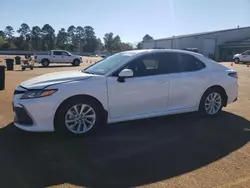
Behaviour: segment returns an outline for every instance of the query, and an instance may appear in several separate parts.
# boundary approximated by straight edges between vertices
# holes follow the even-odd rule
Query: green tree
[[[142,42],[139,42],[136,47],[138,49],[142,49]]]
[[[0,38],[1,36],[3,40],[5,38],[5,34],[4,31],[0,30]]]
[[[14,42],[18,49],[25,50],[30,50],[31,37],[31,33],[30,28],[26,23],[22,23],[24,24],[21,24],[21,26],[17,31],[20,35],[21,36],[17,38],[16,37],[15,42]]]
[[[119,35],[118,35],[114,37],[113,42],[113,51],[116,52],[122,51],[122,44],[121,39]]]
[[[116,35],[114,38],[114,35],[111,31],[110,33],[106,33],[103,39],[104,39],[104,45],[107,51],[112,52],[117,52],[122,51],[122,44],[121,39],[119,35]]]
[[[21,27],[16,31],[20,34],[20,38],[21,37],[24,39],[26,39],[26,36],[30,34],[30,28],[26,23],[22,23],[24,24],[21,24]]]
[[[4,40],[3,36],[0,36],[0,50],[3,50],[3,48],[6,43],[5,38]]]
[[[96,50],[98,43],[93,27],[89,26],[85,26],[84,28],[83,39],[83,51],[90,52],[94,52]]]
[[[43,37],[42,50],[52,50],[54,47],[55,31],[52,26],[48,25],[50,24],[45,24],[42,28]]]
[[[42,34],[42,30],[39,26],[35,26],[33,27],[32,28],[31,33],[32,49],[37,50],[41,50]]]
[[[4,35],[9,39],[11,39],[13,37],[14,31],[13,27],[9,26],[7,26],[4,31]]]
[[[75,43],[76,44],[74,44],[77,51],[78,51],[82,52],[83,48],[84,38],[84,28],[80,26],[78,26],[77,28],[76,26],[75,33],[75,38],[74,36],[75,40],[74,39]]]
[[[126,51],[133,50],[133,46],[132,45],[128,43],[123,43],[122,41],[121,46],[121,51]]]
[[[113,34],[111,31],[110,33],[106,33],[104,36],[103,41],[104,39],[104,45],[105,47],[108,52],[112,52],[113,50],[113,43],[114,37],[113,39]]]
[[[68,50],[68,34],[64,28],[61,28],[61,31],[60,29],[57,35],[57,40],[56,44],[57,48],[65,50]]]
[[[103,51],[104,50],[104,46],[100,38],[98,38],[97,41],[96,51]]]
[[[76,40],[75,35],[76,37],[76,27],[72,25],[67,29],[68,35],[68,42],[70,45],[72,49],[71,48],[71,52],[72,50],[73,52],[76,45]]]

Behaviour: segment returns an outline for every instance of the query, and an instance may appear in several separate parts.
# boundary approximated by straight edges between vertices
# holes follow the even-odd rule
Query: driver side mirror
[[[119,73],[117,81],[120,82],[125,82],[125,78],[133,77],[133,75],[134,75],[132,70],[130,69],[124,69]]]

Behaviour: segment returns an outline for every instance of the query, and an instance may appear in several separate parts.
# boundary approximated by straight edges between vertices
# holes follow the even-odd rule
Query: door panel
[[[169,81],[166,75],[159,75],[155,76],[126,78],[124,83],[117,82],[117,77],[108,77],[107,81],[108,93],[110,116],[112,118],[116,118],[125,117],[144,114],[149,113],[158,112],[162,111],[166,109],[168,99]]]
[[[52,58],[53,58],[53,62],[56,63],[62,63],[63,62],[63,58],[62,53],[61,51],[54,51]]]
[[[62,52],[62,62],[64,63],[68,63],[72,62],[72,57],[70,56],[69,55],[67,52]]]
[[[248,61],[248,55],[242,55],[241,57],[241,61],[245,62]]]
[[[246,52],[242,53],[240,60],[243,62],[247,62],[250,61],[250,51],[244,51]]]
[[[177,75],[172,75],[171,79],[170,80],[169,93],[170,91],[169,101],[168,106],[169,104],[169,110],[174,110],[187,108],[191,108],[196,106],[199,104],[199,100],[207,85],[208,81],[209,78],[207,78],[205,72],[202,70],[197,72],[193,72],[181,73]]]
[[[170,87],[169,92],[170,90],[169,106],[170,110],[189,108],[195,107],[199,103],[200,97],[204,90],[207,86],[209,79],[205,66],[202,62],[191,55],[179,53],[179,55],[177,52],[176,56],[175,63],[178,63],[180,67],[180,73],[176,74],[173,74],[170,80]]]

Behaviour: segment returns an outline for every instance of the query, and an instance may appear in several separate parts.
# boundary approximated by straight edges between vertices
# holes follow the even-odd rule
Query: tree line
[[[102,43],[101,39],[96,36],[95,32],[93,27],[89,26],[81,27],[83,26],[69,26],[68,29],[62,28],[56,33],[54,29],[50,24],[46,24],[41,28],[38,26],[31,27],[24,22],[16,32],[12,26],[6,26],[5,30],[0,30],[0,50],[14,50],[37,51],[45,51],[55,49],[67,50],[73,52],[85,52],[92,53],[97,51],[118,52],[128,50],[132,50],[133,46],[129,43],[122,42],[122,41],[119,35],[115,35],[111,32],[104,35],[103,39],[104,43]],[[150,35],[146,34],[143,38],[143,40],[151,40],[153,39]],[[137,49],[141,49],[142,42],[137,43]],[[17,33],[17,35],[14,34]]]

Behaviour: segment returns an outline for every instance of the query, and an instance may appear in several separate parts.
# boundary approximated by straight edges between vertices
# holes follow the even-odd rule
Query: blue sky
[[[12,25],[16,31],[24,21],[31,27],[37,25],[41,27],[47,23],[53,26],[56,31],[62,28],[67,28],[71,25],[79,26],[84,26],[89,25],[94,27],[97,37],[103,38],[104,34],[108,32],[112,32],[119,35],[123,41],[133,43],[141,40],[144,35],[148,33],[155,38],[162,38],[176,35],[216,30],[240,27],[250,26],[250,0],[160,0],[69,0],[27,0],[23,1],[19,0],[1,0],[0,23],[0,30],[2,30],[8,25]]]

